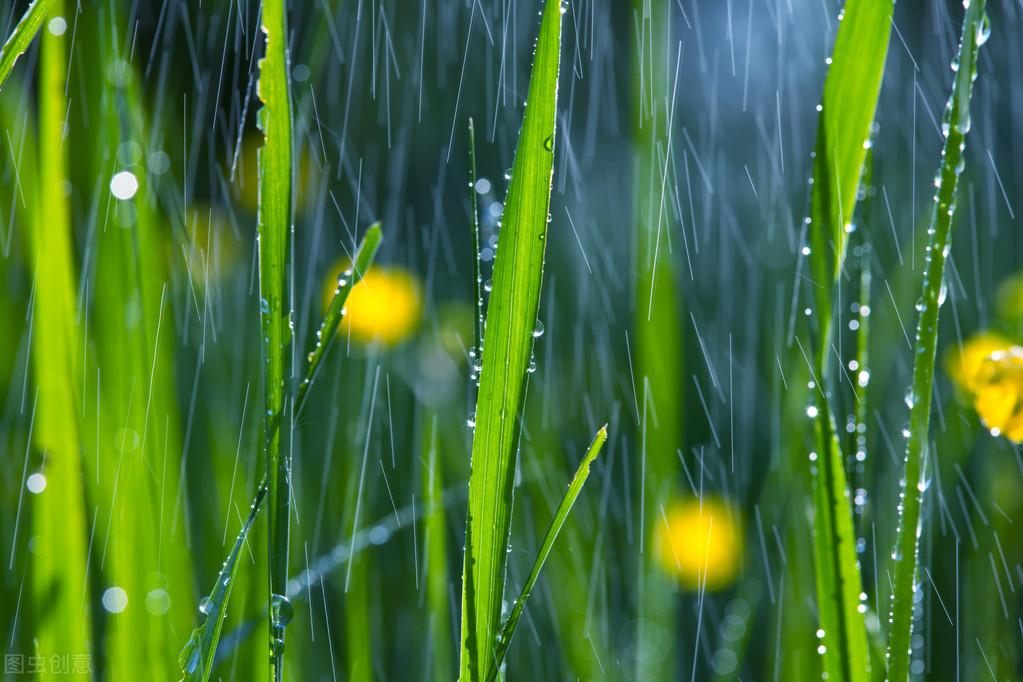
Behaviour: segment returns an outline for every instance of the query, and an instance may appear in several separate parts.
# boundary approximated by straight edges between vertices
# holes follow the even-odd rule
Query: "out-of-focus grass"
[[[65,32],[49,30],[42,32],[40,65],[38,149],[25,149],[23,172],[30,181],[33,169],[38,169],[35,181],[26,183],[34,209],[24,219],[32,264],[34,291],[32,362],[35,382],[35,417],[32,433],[35,446],[43,455],[36,486],[29,487],[37,492],[33,514],[36,536],[36,561],[33,576],[33,607],[41,613],[38,652],[45,657],[67,653],[91,654],[91,605],[83,597],[87,592],[87,541],[90,531],[83,478],[81,411],[83,369],[80,350],[83,337],[76,314],[78,308],[70,213],[63,182],[67,175],[67,154],[64,137],[67,103],[65,84],[67,65]],[[37,2],[30,11],[49,6],[48,21],[63,14],[64,2]],[[38,151],[38,165],[31,163],[29,158]]]
[[[677,265],[684,256],[684,245],[672,242],[671,204],[667,194],[671,161],[668,157],[677,92],[677,53],[666,32],[671,3],[667,0],[633,0],[632,6],[638,25],[637,42],[633,45],[631,107],[634,158],[633,181],[635,264],[635,367],[634,390],[637,397],[638,466],[637,471],[641,536],[639,558],[636,678],[662,680],[674,677],[677,658],[671,648],[656,645],[674,639],[677,633],[675,587],[659,566],[652,545],[662,511],[678,493],[678,454],[683,448],[684,399],[683,378],[684,337],[681,325],[681,289],[676,279]]]
[[[90,499],[99,507],[92,555],[99,568],[106,633],[103,641],[108,678],[128,681],[145,669],[153,680],[175,680],[181,633],[190,632],[196,604],[179,461],[182,445],[174,367],[175,323],[170,304],[168,265],[162,250],[164,234],[145,161],[150,133],[135,71],[123,58],[117,27],[125,20],[120,2],[107,2],[94,11],[82,14],[76,28],[77,65],[95,90],[69,124],[75,130],[89,129],[78,145],[64,147],[79,155],[74,183],[91,191],[90,228],[95,244],[84,265],[92,301],[87,324],[91,341],[85,373],[86,409],[84,422],[99,429],[84,431]]]

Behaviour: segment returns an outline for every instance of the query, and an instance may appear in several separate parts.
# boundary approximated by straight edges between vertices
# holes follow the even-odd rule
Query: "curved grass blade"
[[[845,682],[865,682],[871,676],[866,631],[860,601],[862,583],[855,547],[855,536],[843,458],[830,402],[828,385],[833,296],[842,269],[863,169],[889,42],[893,4],[890,0],[849,0],[843,11],[822,98],[814,158],[809,233],[817,328],[812,370],[817,384],[815,430],[817,454],[813,479],[814,558],[824,670],[829,679]]]
[[[465,682],[486,678],[493,663],[493,650],[497,640],[504,587],[519,421],[525,394],[527,372],[534,339],[543,271],[552,182],[562,18],[560,0],[545,0],[523,122],[518,139],[503,220],[501,249],[495,263],[482,360],[473,444],[466,532],[473,545],[466,558],[463,580],[460,678]]]
[[[888,679],[898,682],[909,679],[914,594],[918,565],[918,540],[921,528],[920,512],[924,488],[924,466],[927,446],[940,306],[943,301],[944,268],[950,249],[951,229],[956,207],[956,189],[964,164],[965,138],[970,128],[970,103],[979,47],[986,41],[990,31],[985,9],[985,0],[967,2],[958,54],[954,63],[955,81],[944,114],[942,128],[945,139],[938,173],[922,289],[915,345],[913,377],[908,401],[910,405],[909,430],[900,504],[900,514],[894,554],[895,572],[890,619],[891,625],[888,649]]]
[[[561,530],[565,523],[590,473],[590,469],[607,439],[607,426],[605,425],[597,432],[557,508],[551,521],[531,570],[508,617],[502,626],[494,656],[494,660],[487,678],[488,682],[495,681],[527,600],[539,577],[541,571]]]
[[[258,513],[267,491],[265,481],[259,487],[251,506],[249,515],[243,525],[209,595],[202,608],[207,617],[202,625],[193,631],[189,640],[180,653],[179,664],[184,675],[183,682],[206,682],[210,677],[221,631],[227,612],[227,604],[234,582],[234,578],[238,564],[238,557]]]
[[[34,0],[25,12],[0,50],[0,89],[10,74],[18,58],[25,52],[40,29],[45,18],[51,14],[55,0]]]
[[[282,451],[280,425],[285,415],[286,365],[290,340],[290,310],[285,298],[287,252],[292,210],[292,116],[288,74],[284,0],[266,0],[262,6],[261,26],[266,38],[266,51],[259,64],[258,96],[263,104],[258,113],[258,123],[265,136],[264,146],[259,150],[259,206],[258,229],[259,283],[263,373],[265,395],[264,448],[267,470],[269,505],[269,532],[268,553],[271,660],[272,679],[283,680],[283,664],[286,599],[290,529],[291,453]]]

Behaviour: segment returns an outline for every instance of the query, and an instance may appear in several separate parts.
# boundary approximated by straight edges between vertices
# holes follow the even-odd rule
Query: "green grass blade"
[[[494,655],[495,659],[487,679],[491,681],[496,679],[502,662],[509,646],[527,600],[539,577],[540,573],[550,554],[554,544],[589,476],[591,466],[599,454],[607,438],[607,428],[605,424],[596,434],[558,506],[551,521],[531,570],[509,615],[502,627]]]
[[[341,276],[337,286],[316,336],[316,344],[307,356],[307,375],[296,392],[296,415],[300,413],[307,397],[309,389],[316,376],[320,364],[333,342],[345,312],[345,304],[352,290],[372,264],[382,240],[381,224],[379,222],[372,224],[360,243],[352,262],[352,267]]]
[[[36,450],[44,455],[41,470],[47,485],[35,498],[33,521],[36,529],[32,581],[37,612],[47,614],[39,622],[37,653],[44,657],[90,652],[90,603],[82,597],[86,590],[88,529],[81,450],[80,407],[83,371],[78,350],[81,334],[76,321],[77,299],[70,210],[62,187],[67,174],[67,154],[64,137],[66,108],[65,81],[67,58],[65,36],[46,32],[41,41],[41,68],[39,85],[38,182],[34,189],[37,205],[27,238],[30,248],[35,292],[32,343],[32,366],[38,393],[33,439]],[[53,17],[63,11],[63,1],[35,4],[49,6]],[[50,677],[44,668],[43,680]]]
[[[870,678],[866,630],[860,602],[862,583],[855,547],[855,535],[843,458],[829,397],[828,375],[833,298],[844,259],[867,149],[886,59],[893,9],[891,0],[849,0],[843,11],[822,98],[814,160],[809,231],[817,339],[813,364],[818,389],[814,394],[817,412],[815,421],[816,453],[813,481],[814,525],[814,551],[821,643],[824,647],[824,670],[831,680],[862,682]]]
[[[28,8],[0,50],[0,89],[10,74],[18,58],[25,52],[40,29],[44,21],[52,12],[56,0],[34,0]]]
[[[492,291],[489,303],[473,442],[466,543],[472,542],[463,580],[460,678],[466,681],[486,678],[492,664],[500,621],[512,504],[515,455],[530,356],[533,345],[541,287],[552,182],[562,18],[560,0],[547,0],[543,11],[522,127],[519,134],[511,179],[505,203],[500,253],[495,260]]]
[[[227,612],[227,603],[230,595],[238,565],[238,558],[258,513],[267,491],[265,484],[261,484],[252,503],[249,514],[241,529],[231,550],[203,607],[206,618],[202,625],[193,631],[189,640],[180,653],[179,663],[184,674],[184,682],[206,682],[210,677],[221,631]]]
[[[891,625],[888,649],[888,679],[895,681],[908,680],[910,671],[910,649],[913,615],[913,599],[918,568],[918,540],[920,533],[920,513],[924,486],[924,464],[929,434],[929,424],[940,306],[943,301],[942,291],[945,265],[950,249],[951,229],[956,207],[956,189],[964,164],[965,139],[970,127],[970,104],[979,46],[988,39],[989,29],[984,0],[973,0],[967,3],[958,53],[954,63],[955,81],[944,114],[942,128],[945,138],[938,174],[922,290],[915,344],[915,358],[910,397],[909,433],[900,501],[900,515],[894,554],[895,571],[890,619]]]
[[[286,602],[290,525],[291,462],[289,453],[282,451],[280,425],[284,418],[287,373],[285,369],[290,341],[290,311],[285,295],[287,252],[291,221],[292,181],[292,118],[287,61],[287,41],[284,0],[268,0],[263,4],[261,22],[266,39],[266,52],[259,65],[258,95],[263,104],[258,114],[259,124],[266,140],[259,152],[259,197],[258,246],[263,374],[265,397],[264,445],[269,493],[269,534],[268,557],[272,675],[275,680],[283,680],[283,663],[285,619],[277,617],[278,605]]]

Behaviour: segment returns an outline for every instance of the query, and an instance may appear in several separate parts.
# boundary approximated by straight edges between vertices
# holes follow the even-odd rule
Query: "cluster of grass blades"
[[[893,7],[891,0],[850,0],[844,7],[821,100],[814,159],[810,214],[807,219],[810,271],[813,280],[815,332],[811,373],[816,388],[812,392],[816,451],[813,459],[814,550],[819,631],[823,654],[823,669],[831,681],[854,682],[869,680],[871,667],[861,594],[862,588],[845,466],[830,400],[830,360],[834,297],[843,266],[887,54]]]
[[[286,373],[291,355],[291,307],[287,295],[288,241],[290,237],[292,190],[292,122],[287,65],[284,1],[278,0],[264,3],[261,21],[266,38],[266,53],[260,64],[259,95],[263,105],[257,116],[266,141],[260,151],[259,233],[258,238],[260,311],[265,409],[262,429],[266,472],[252,504],[249,518],[245,523],[207,601],[205,622],[195,630],[181,653],[179,662],[188,682],[209,680],[240,550],[265,497],[269,498],[269,539],[268,550],[269,578],[268,614],[272,679],[283,680],[285,629],[293,613],[287,594],[290,523],[291,454],[282,447],[282,428],[299,414],[342,320],[348,295],[372,264],[383,237],[379,224],[371,225],[354,256],[351,267],[339,281],[316,336],[315,345],[306,357],[305,376],[292,393],[286,389],[292,375]]]
[[[462,589],[462,616],[459,679],[465,682],[480,682],[496,678],[523,607],[556,538],[607,436],[604,428],[598,433],[556,512],[532,570],[508,619],[501,622],[501,607],[506,591],[506,570],[516,455],[530,360],[536,333],[551,194],[561,40],[562,10],[560,0],[547,0],[543,9],[528,92],[526,109],[517,144],[511,179],[505,203],[500,254],[496,257],[480,360],[482,364],[474,423]]]
[[[954,81],[942,121],[943,146],[935,183],[935,191],[920,299],[916,307],[919,313],[915,342],[913,377],[907,399],[910,407],[909,430],[899,504],[899,522],[894,552],[894,580],[890,616],[890,631],[887,655],[888,679],[905,680],[910,677],[914,597],[918,575],[918,548],[921,531],[921,505],[926,485],[926,461],[940,308],[945,298],[944,272],[951,245],[951,229],[955,216],[958,179],[965,166],[965,139],[971,125],[970,108],[973,86],[977,73],[977,58],[980,46],[987,40],[990,30],[984,0],[964,0],[965,13],[958,52],[953,63]]]
[[[269,474],[260,482],[250,508],[250,513],[235,542],[210,593],[204,603],[205,621],[193,631],[190,639],[180,653],[179,665],[184,673],[186,682],[206,682],[210,677],[234,577],[238,567],[238,556],[264,500],[269,494]],[[351,269],[343,275],[338,284],[316,336],[317,341],[306,357],[305,374],[295,393],[296,417],[304,405],[322,362],[337,335],[343,319],[345,302],[353,288],[372,264],[382,241],[382,232],[378,222],[369,228],[353,257]],[[273,592],[268,605],[268,611],[273,618],[275,606],[279,617],[289,618],[289,606],[286,576],[281,592]],[[275,674],[283,674],[283,658],[275,661]],[[265,427],[272,430],[280,428],[278,423],[269,423]],[[274,657],[283,656],[282,650],[273,650]]]

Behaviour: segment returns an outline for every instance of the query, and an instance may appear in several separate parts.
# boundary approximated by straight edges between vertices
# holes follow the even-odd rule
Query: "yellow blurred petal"
[[[396,267],[372,266],[352,290],[345,305],[346,312],[341,325],[341,333],[360,343],[378,342],[388,346],[394,345],[410,337],[418,327],[422,311],[422,294],[418,279],[409,271]],[[324,289],[324,308],[329,303],[337,286],[337,279],[348,266],[347,261],[336,265],[327,280]]]
[[[1005,350],[996,350],[979,363],[973,379],[974,406],[977,414],[994,435],[1001,435],[1018,442],[1023,440],[1023,348],[1012,346]]]
[[[704,584],[710,590],[725,588],[734,581],[739,569],[743,538],[738,512],[724,500],[714,497],[705,497],[701,500],[693,498],[673,503],[657,523],[654,534],[654,549],[660,566],[666,573],[675,577],[685,589],[697,589]]]
[[[985,360],[995,351],[1007,349],[1012,345],[1009,340],[994,332],[980,332],[963,343],[961,348],[955,348],[946,355],[946,366],[947,372],[960,389],[969,393],[974,392],[979,373]]]

